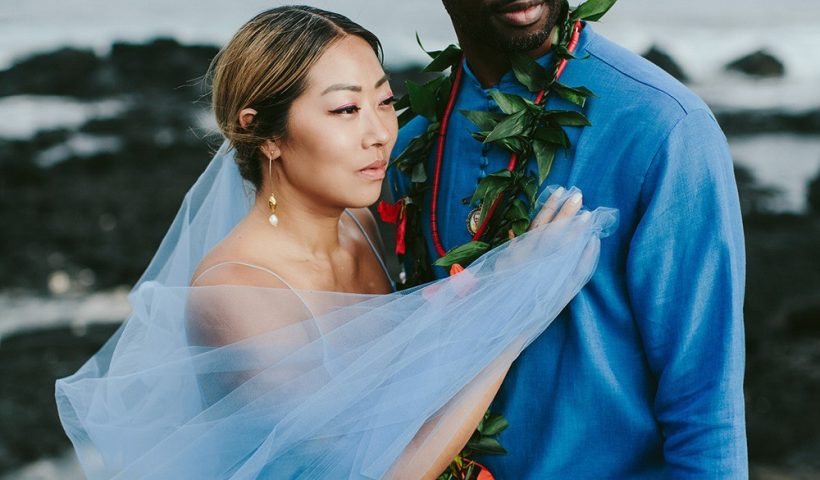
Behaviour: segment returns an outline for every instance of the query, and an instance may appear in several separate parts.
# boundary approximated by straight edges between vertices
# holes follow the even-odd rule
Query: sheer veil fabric
[[[199,260],[237,224],[252,205],[253,192],[241,179],[229,146],[225,143],[189,192],[157,253],[129,297],[134,312],[104,347],[73,375],[57,382],[56,395],[60,418],[90,479],[126,479],[385,478],[395,475],[394,464],[430,465],[432,458],[422,452],[436,451],[450,439],[447,416],[465,405],[487,375],[504,371],[519,353],[544,330],[588,280],[596,267],[601,239],[617,225],[617,211],[601,209],[538,228],[490,252],[457,276],[386,296],[237,286],[188,287]]]

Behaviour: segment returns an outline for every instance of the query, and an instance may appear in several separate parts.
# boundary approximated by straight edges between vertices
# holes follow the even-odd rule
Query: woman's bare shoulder
[[[286,288],[288,285],[276,271],[273,259],[258,259],[248,255],[250,249],[243,245],[241,241],[228,237],[204,256],[191,278],[191,286],[206,286],[229,285],[254,286],[269,288]]]
[[[384,247],[378,223],[369,208],[364,207],[362,208],[352,208],[348,210],[361,224],[367,235],[374,243],[383,257],[384,253]]]

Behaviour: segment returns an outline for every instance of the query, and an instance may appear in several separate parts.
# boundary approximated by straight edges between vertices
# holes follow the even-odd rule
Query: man
[[[727,143],[707,106],[690,91],[652,64],[606,40],[585,24],[574,55],[560,80],[564,85],[589,87],[595,94],[582,110],[593,126],[565,128],[573,147],[557,156],[545,185],[577,186],[583,191],[585,207],[611,206],[620,210],[620,226],[613,236],[603,241],[599,266],[592,279],[548,330],[527,348],[511,369],[492,407],[511,422],[499,438],[510,454],[480,459],[500,479],[533,479],[742,478],[748,476],[742,386],[744,362],[742,311],[745,269],[744,244],[736,187]],[[464,221],[473,207],[468,203],[480,179],[507,166],[509,153],[493,145],[484,145],[469,135],[478,128],[457,112],[464,110],[500,110],[488,93],[493,89],[533,98],[510,72],[510,52],[523,52],[545,66],[552,65],[550,37],[561,3],[557,0],[444,0],[465,57],[464,74],[446,138],[439,193],[438,230],[446,250],[470,240]],[[427,127],[425,118],[418,117],[401,130],[394,156]],[[429,251],[436,252],[430,240],[429,193],[423,215]],[[578,109],[551,94],[547,109]],[[402,196],[407,181],[393,173],[393,193]]]

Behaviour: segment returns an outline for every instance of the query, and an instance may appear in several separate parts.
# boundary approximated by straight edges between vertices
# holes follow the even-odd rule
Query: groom
[[[511,422],[499,439],[510,454],[482,459],[498,479],[529,479],[746,478],[747,462],[743,393],[744,345],[742,314],[745,267],[743,234],[731,159],[726,140],[705,103],[657,67],[607,40],[585,24],[574,55],[560,80],[564,85],[587,87],[595,93],[583,110],[593,126],[565,128],[573,147],[557,156],[545,185],[579,186],[586,207],[610,206],[620,210],[620,228],[602,243],[601,259],[594,277],[549,329],[527,348],[511,369],[492,407]],[[470,137],[478,128],[458,112],[462,110],[500,110],[488,93],[493,89],[533,98],[510,72],[509,53],[523,52],[547,67],[553,61],[549,33],[557,20],[561,0],[443,0],[465,56],[464,74],[446,138],[438,202],[438,229],[443,246],[448,249],[471,239],[464,222],[473,207],[468,203],[480,178],[505,168],[510,153]],[[426,120],[419,116],[401,130],[394,156],[426,128]],[[579,109],[552,94],[548,109]],[[396,197],[404,195],[405,182],[393,173],[391,189]],[[429,193],[423,218],[430,223]],[[425,234],[431,253],[430,226],[425,224]]]

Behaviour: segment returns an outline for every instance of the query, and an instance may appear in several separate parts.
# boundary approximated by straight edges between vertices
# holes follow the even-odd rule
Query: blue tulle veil
[[[60,417],[89,478],[129,479],[400,478],[408,465],[420,470],[453,435],[451,421],[485,387],[487,379],[506,370],[522,349],[544,330],[594,273],[600,242],[617,223],[616,211],[603,208],[538,228],[484,255],[460,275],[388,296],[240,286],[190,287],[191,277],[204,255],[231,231],[253,205],[254,191],[241,178],[226,142],[187,195],[157,253],[129,297],[134,312],[112,339],[74,375],[58,381],[56,394]]]

